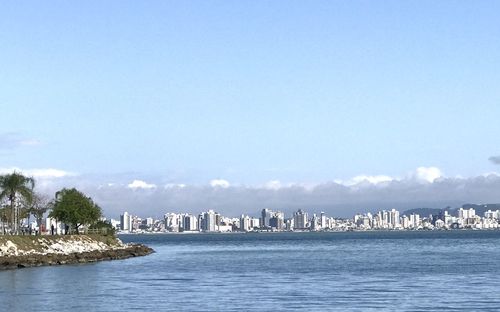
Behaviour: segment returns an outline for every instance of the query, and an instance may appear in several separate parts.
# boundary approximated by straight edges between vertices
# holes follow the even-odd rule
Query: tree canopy
[[[70,189],[64,188],[56,193],[56,198],[51,212],[49,216],[65,223],[65,224],[74,226],[77,234],[78,232],[78,228],[83,225],[89,225],[97,222],[102,215],[101,208],[89,197],[74,188]]]
[[[31,201],[33,194],[34,185],[35,183],[33,178],[25,176],[16,172],[9,174],[0,176],[0,200],[8,199],[10,205],[9,210],[10,218],[8,218],[4,210],[3,219],[7,219],[11,224],[11,231],[17,234],[19,230],[19,224],[21,219],[19,207],[16,205],[16,201],[20,199],[27,201]]]

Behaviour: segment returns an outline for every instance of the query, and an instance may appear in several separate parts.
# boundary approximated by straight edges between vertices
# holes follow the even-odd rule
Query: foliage
[[[116,231],[114,227],[112,226],[110,222],[100,220],[90,226],[89,228],[91,229],[102,230],[108,235],[114,235]]]
[[[6,223],[10,223],[12,218],[12,216],[11,207],[6,205],[1,208],[0,209],[0,221]]]
[[[97,222],[102,215],[101,209],[98,205],[94,203],[92,199],[74,188],[70,189],[64,188],[56,193],[56,199],[54,203],[53,208],[49,216],[69,225],[73,225],[77,234],[79,233],[78,228],[83,225],[88,225]]]
[[[16,201],[19,200],[30,201],[33,195],[33,191],[35,183],[33,178],[25,176],[16,172],[9,174],[0,176],[0,200],[7,200],[10,205],[9,209],[10,217],[4,216],[1,218],[11,223],[11,229],[13,233],[17,234],[19,230],[19,223],[22,218],[19,207],[16,205]]]

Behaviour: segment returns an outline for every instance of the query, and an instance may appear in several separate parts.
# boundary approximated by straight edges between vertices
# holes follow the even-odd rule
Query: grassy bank
[[[64,236],[0,236],[0,270],[50,265],[55,265],[85,263],[108,260],[126,259],[131,257],[144,256],[154,252],[151,248],[138,244],[131,245],[122,243],[118,238],[110,235],[66,235]]]
[[[111,235],[57,235],[53,236],[0,236],[0,256],[32,254],[63,253],[79,252],[123,248],[124,246],[119,239]]]

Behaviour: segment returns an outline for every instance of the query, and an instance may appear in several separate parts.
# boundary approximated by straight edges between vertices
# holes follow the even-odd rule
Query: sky
[[[17,170],[36,178],[40,191],[51,194],[62,187],[76,187],[89,193],[103,208],[105,213],[115,217],[122,211],[159,216],[170,211],[215,209],[227,214],[256,213],[262,208],[323,210],[340,215],[382,208],[442,207],[470,202],[499,202],[500,124],[500,28],[499,1],[112,1],[21,1],[0,2],[0,106],[3,118],[0,127],[0,174]]]

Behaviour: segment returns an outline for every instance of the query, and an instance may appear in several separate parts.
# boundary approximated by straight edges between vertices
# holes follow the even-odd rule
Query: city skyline
[[[351,218],[340,218],[322,213],[311,213],[300,209],[287,216],[284,212],[267,209],[262,209],[258,217],[242,214],[238,217],[229,217],[212,210],[205,211],[195,214],[183,212],[167,212],[161,220],[150,217],[145,218],[124,212],[119,219],[106,219],[113,227],[122,233],[204,233],[257,232],[348,231],[383,230],[441,230],[460,229],[495,230],[499,228],[500,222],[500,204],[490,205],[464,205],[456,210],[450,209],[428,212],[406,211],[402,213],[398,209],[382,210],[372,213],[368,212],[357,213]],[[476,209],[480,209],[482,213],[477,213]],[[54,222],[48,218],[46,222]]]

